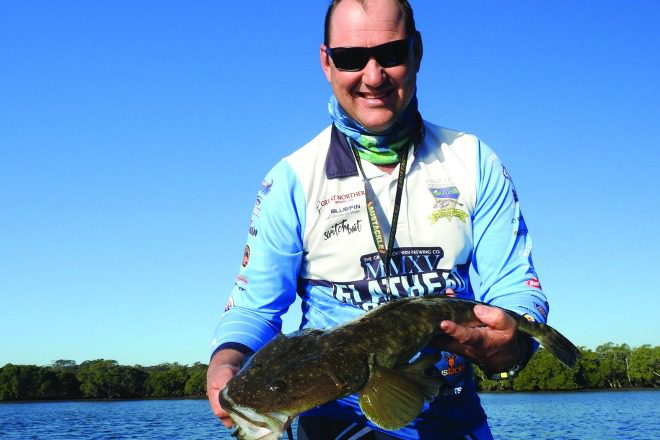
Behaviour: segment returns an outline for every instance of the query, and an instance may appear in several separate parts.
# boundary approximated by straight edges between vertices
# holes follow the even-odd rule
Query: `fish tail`
[[[518,323],[518,329],[524,333],[532,337],[536,340],[546,349],[557,358],[566,366],[573,369],[580,354],[578,349],[575,345],[559,332],[550,326],[545,324],[527,321],[526,319],[521,319]]]

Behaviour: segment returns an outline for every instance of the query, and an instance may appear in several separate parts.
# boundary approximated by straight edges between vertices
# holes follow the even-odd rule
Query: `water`
[[[10,403],[0,404],[0,439],[124,439],[198,439],[221,438],[228,431],[224,429],[210,411],[208,402],[204,400],[147,400],[143,401],[94,401],[26,403]]]
[[[488,415],[491,428],[496,439],[560,439],[564,440],[581,439],[601,439],[660,440],[660,392],[656,390],[642,391],[610,391],[546,393],[515,393],[481,394],[482,403]]]
[[[206,401],[202,400],[148,401],[13,403],[0,404],[0,439],[216,439],[230,439],[229,434],[213,416]],[[482,394],[482,402],[489,416],[490,424],[496,439],[558,439],[565,440],[595,438],[601,439],[660,440],[660,391],[643,391],[548,393]]]

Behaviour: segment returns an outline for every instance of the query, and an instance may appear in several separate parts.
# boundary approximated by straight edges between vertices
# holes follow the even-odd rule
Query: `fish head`
[[[259,431],[257,428],[264,428],[274,433],[283,432],[294,417],[304,411],[348,394],[346,381],[337,378],[344,376],[336,374],[337,354],[324,345],[316,336],[320,336],[325,332],[318,330],[309,330],[285,336],[280,335],[266,345],[249,359],[241,369],[227,384],[220,397],[221,405],[230,415],[239,429]],[[245,438],[262,438],[254,436]]]
[[[277,440],[281,438],[286,429],[294,418],[282,413],[273,412],[265,414],[260,414],[253,409],[235,404],[229,395],[228,388],[225,388],[221,393],[220,398],[220,402],[222,406],[229,414],[234,423],[233,436],[240,440]]]

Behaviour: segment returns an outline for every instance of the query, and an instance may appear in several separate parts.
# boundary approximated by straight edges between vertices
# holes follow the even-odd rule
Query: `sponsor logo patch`
[[[538,279],[537,278],[533,278],[531,279],[526,281],[525,284],[527,286],[532,288],[541,289],[541,285]]]
[[[520,257],[526,258],[527,257],[531,254],[532,246],[531,241],[528,241],[525,248],[520,250],[518,253]]]
[[[458,386],[460,387],[455,387],[447,389],[443,389],[442,393],[443,397],[457,396],[461,394],[462,392],[462,388],[464,387]]]
[[[348,205],[353,205],[348,208],[349,211],[359,211],[360,205],[358,202],[363,200],[366,192],[362,190],[342,194],[335,194],[321,199],[317,201],[316,209],[320,213],[325,208],[331,206],[338,211],[329,213],[331,217],[334,214],[341,213],[341,210]]]
[[[244,253],[242,263],[242,267],[246,268],[249,262],[250,254],[250,249],[249,245],[246,245],[244,251]]]
[[[249,227],[248,231],[251,236],[255,237],[258,235],[258,231],[256,227],[254,225],[254,220],[255,219],[251,218],[249,223]]]
[[[259,193],[264,196],[269,194],[272,188],[273,184],[273,179],[269,179],[271,180],[263,180],[261,184],[261,186],[259,190]]]
[[[350,235],[354,233],[360,232],[362,229],[362,221],[358,219],[354,222],[350,222],[345,219],[334,224],[331,228],[324,232],[324,240],[327,240],[331,238],[346,235]]]
[[[464,223],[467,217],[467,213],[459,209],[453,208],[442,208],[434,211],[429,218],[432,225],[436,223],[441,219],[445,218],[449,221],[451,221],[451,218],[456,218]]]
[[[448,368],[440,371],[443,376],[451,376],[456,375],[461,373],[466,369],[465,364],[459,363],[457,366],[456,361],[457,354],[453,353],[444,353],[444,356],[448,364]]]
[[[541,305],[537,303],[534,303],[535,308],[546,320],[547,318],[547,313],[545,308]]]
[[[433,208],[435,209],[429,218],[432,225],[438,222],[440,219],[445,218],[450,222],[452,218],[456,218],[465,223],[465,219],[467,218],[467,213],[456,207],[464,205],[458,201],[460,193],[455,186],[444,186],[428,185],[428,188],[435,200]]]
[[[510,182],[512,190],[512,196],[513,198],[515,203],[518,203],[519,201],[518,195],[515,189],[511,176],[505,166],[502,163],[503,175],[509,182]]]
[[[336,208],[331,208],[326,219],[331,219],[347,215],[352,216],[359,213],[361,210],[361,204],[350,204],[352,205],[342,206],[341,205]]]
[[[526,313],[527,314],[523,314],[523,317],[529,321],[532,322],[536,322],[535,318],[531,315]]]
[[[248,284],[248,279],[244,276],[239,274],[235,277],[235,281],[237,285],[242,286],[247,286]]]
[[[467,289],[467,278],[468,266],[463,265],[450,269],[444,269],[442,262],[445,251],[439,248],[398,248],[393,250],[390,265],[390,273],[389,284],[386,279],[384,265],[378,253],[367,254],[361,257],[361,264],[364,271],[363,279],[345,282],[319,282],[323,287],[332,289],[332,296],[342,303],[351,304],[364,310],[370,310],[385,302],[386,298],[385,293],[388,289],[393,298],[413,297],[438,294],[445,292],[449,287],[459,294]]]
[[[460,193],[456,187],[454,186],[441,187],[429,186],[430,191],[436,200],[433,208],[456,207]]]

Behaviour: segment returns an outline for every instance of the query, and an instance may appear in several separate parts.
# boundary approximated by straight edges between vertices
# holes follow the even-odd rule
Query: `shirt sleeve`
[[[531,252],[532,240],[521,212],[518,197],[510,175],[496,154],[485,144],[479,141],[477,155],[478,167],[477,198],[473,219],[473,233],[474,247],[472,264],[481,280],[481,291],[480,300],[518,313],[539,322],[546,323],[549,306],[533,265]]]
[[[247,241],[238,274],[228,302],[216,328],[211,346],[212,353],[227,347],[243,349],[242,351],[256,351],[278,333],[282,326],[282,316],[295,299],[297,282],[303,254],[302,235],[304,230],[305,200],[298,178],[288,162],[280,161],[265,177],[258,192],[250,221]]]

